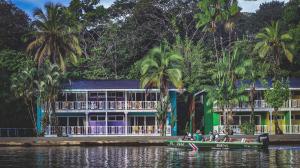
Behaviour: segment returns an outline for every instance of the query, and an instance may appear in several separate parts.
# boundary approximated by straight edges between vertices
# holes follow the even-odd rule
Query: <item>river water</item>
[[[49,167],[108,167],[115,168],[119,167],[123,168],[148,167],[153,167],[157,168],[166,167],[174,167],[178,168],[185,167],[300,167],[300,146],[270,146],[268,150],[263,151],[251,150],[232,150],[222,151],[218,150],[202,151],[195,152],[187,150],[160,146],[156,147],[151,146],[143,147],[114,147],[108,146],[110,147],[0,147],[0,167],[18,167],[22,168],[27,167],[32,168],[36,167],[40,168]]]

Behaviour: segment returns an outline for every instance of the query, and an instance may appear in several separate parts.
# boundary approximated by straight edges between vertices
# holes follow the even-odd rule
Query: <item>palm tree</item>
[[[26,69],[20,72],[19,75],[12,78],[12,84],[11,89],[17,97],[23,98],[23,100],[25,104],[34,128],[36,132],[37,130],[35,108],[35,89],[34,80],[36,76],[36,69],[34,68],[26,68]]]
[[[182,56],[173,51],[166,45],[161,45],[161,47],[157,47],[150,50],[150,51],[146,57],[141,63],[141,86],[144,88],[160,88],[160,106],[164,106],[168,100],[168,93],[169,83],[173,84],[177,88],[181,88],[183,84],[182,81],[182,73],[180,67],[183,60]],[[165,123],[167,115],[166,111],[161,118],[163,122],[161,122],[163,135],[165,130]],[[163,109],[168,110],[165,108],[160,108]]]
[[[259,33],[255,36],[258,41],[254,49],[256,51],[258,51],[259,56],[263,58],[265,58],[268,56],[272,57],[271,58],[270,63],[274,64],[276,67],[275,66],[275,71],[279,68],[282,54],[285,55],[289,62],[293,62],[293,54],[291,50],[294,48],[293,44],[292,44],[288,42],[292,41],[292,37],[287,33],[281,33],[279,28],[278,21],[276,22],[271,24],[271,26],[264,28],[262,32]],[[278,73],[274,72],[273,72],[275,76],[273,77],[277,78]]]
[[[293,55],[292,50],[295,46],[293,44],[288,42],[292,41],[292,37],[287,33],[281,33],[279,27],[279,23],[278,21],[276,22],[271,24],[271,26],[264,28],[263,31],[257,34],[256,37],[259,40],[256,45],[254,49],[254,51],[258,51],[259,56],[264,58],[268,58],[269,56],[268,62],[272,65],[274,65],[272,69],[273,77],[274,77],[274,81],[277,81],[279,77],[280,71],[279,72],[281,61],[282,54],[283,55],[287,58],[289,62],[293,62]],[[279,127],[278,125],[277,116],[275,119],[275,129],[279,129],[278,133],[282,132]]]
[[[79,28],[78,26],[72,25],[67,24],[66,17],[63,6],[59,4],[47,3],[45,6],[45,13],[42,9],[38,8],[34,10],[33,14],[36,20],[33,23],[34,27],[36,30],[33,34],[34,39],[27,47],[27,51],[34,54],[35,59],[40,66],[46,59],[50,59],[51,64],[59,64],[62,70],[65,71],[65,60],[67,56],[72,64],[77,64],[77,57],[81,55],[81,50],[78,39],[75,34],[78,32]]]
[[[247,101],[248,97],[245,94],[244,89],[245,89],[243,85],[239,86],[236,85],[239,80],[243,80],[243,77],[246,73],[248,68],[251,64],[251,60],[244,58],[242,54],[240,54],[240,49],[238,44],[236,43],[232,52],[223,51],[223,55],[221,59],[217,62],[216,66],[217,72],[213,74],[213,79],[214,85],[208,88],[208,104],[215,104],[220,107],[223,114],[223,120],[225,127],[225,129],[228,133],[229,127],[233,120],[232,116],[233,114],[233,109],[238,103]]]

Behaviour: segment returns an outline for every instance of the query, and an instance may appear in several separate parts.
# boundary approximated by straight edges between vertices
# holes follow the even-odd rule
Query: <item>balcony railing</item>
[[[79,135],[160,135],[160,129],[159,129],[153,125],[148,125],[150,126],[87,126],[89,127],[83,126],[50,126],[46,127],[45,134],[48,135],[70,136]],[[171,135],[171,127],[167,125],[167,135]]]
[[[268,109],[272,108],[271,106],[267,104],[265,100],[255,100],[254,104],[254,108],[257,109]],[[240,103],[233,107],[234,110],[240,110],[247,109],[247,110],[251,108],[250,104],[248,103]],[[292,99],[291,102],[291,108],[300,108],[300,99]],[[289,105],[289,101],[286,101],[281,108],[282,109],[286,108],[290,108]],[[214,110],[218,110],[218,111],[222,109],[217,105],[216,104],[213,106]]]
[[[125,110],[126,108],[126,102],[124,101],[107,101],[107,109],[106,106],[106,102],[104,101],[88,101],[87,104],[88,110]],[[77,110],[86,110],[86,101],[57,101],[55,104],[56,110],[60,111]],[[127,101],[127,110],[155,110],[157,106],[157,101]]]
[[[300,134],[300,125],[279,125],[279,126],[282,130],[284,134]],[[270,125],[256,125],[255,128],[255,134],[260,134],[264,133],[275,134],[275,126],[270,127]],[[242,130],[240,129],[240,125],[229,125],[229,129],[233,131],[234,134],[243,134]],[[214,126],[214,130],[215,130],[221,134],[222,134],[225,127],[224,125],[217,125],[219,126]]]

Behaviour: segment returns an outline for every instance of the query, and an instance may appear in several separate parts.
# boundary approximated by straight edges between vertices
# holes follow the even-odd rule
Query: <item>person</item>
[[[195,140],[198,141],[202,141],[203,139],[203,137],[200,131],[201,130],[197,130],[195,134]]]
[[[229,142],[229,137],[227,133],[224,137],[223,142]]]
[[[214,141],[215,139],[215,135],[214,137],[213,131],[210,131],[209,136],[210,134],[209,139],[209,141]]]
[[[215,138],[214,139],[215,141],[219,141],[219,137],[220,137],[218,132],[215,130],[214,133],[213,133]]]

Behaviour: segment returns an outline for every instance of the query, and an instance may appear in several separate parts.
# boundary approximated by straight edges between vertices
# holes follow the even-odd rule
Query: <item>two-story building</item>
[[[300,133],[300,79],[292,78],[289,83],[289,88],[291,93],[291,97],[284,104],[279,110],[277,117],[280,127],[284,133],[289,134]],[[264,92],[267,88],[258,81],[256,84],[256,96],[254,112],[254,119],[256,126],[256,133],[274,133],[275,129],[274,122],[274,117],[273,113],[274,109],[269,106],[264,99]],[[202,96],[203,98],[203,106],[205,126],[205,131],[206,133],[212,130],[216,130],[220,132],[224,129],[223,116],[221,109],[215,105],[211,107],[207,105],[207,98],[204,93]],[[240,129],[241,124],[246,121],[250,121],[251,113],[251,108],[249,103],[239,103],[233,109],[233,123],[229,126],[236,134],[242,133]],[[273,86],[271,80],[267,82],[269,86]],[[246,89],[246,92],[249,92],[249,89]]]
[[[159,89],[146,89],[140,88],[140,82],[137,80],[78,80],[63,84],[55,105],[55,112],[58,121],[58,125],[48,125],[45,132],[46,135],[54,135],[59,134],[71,136],[114,135],[159,135],[160,130],[158,123],[156,107],[160,99]],[[171,130],[170,122],[171,110],[175,117],[176,115],[176,101],[177,89],[170,89],[170,106],[168,114],[167,129],[167,135],[176,135],[177,131],[177,123]],[[42,121],[44,110],[41,105],[40,107],[38,107],[37,124],[38,130],[42,131]]]

